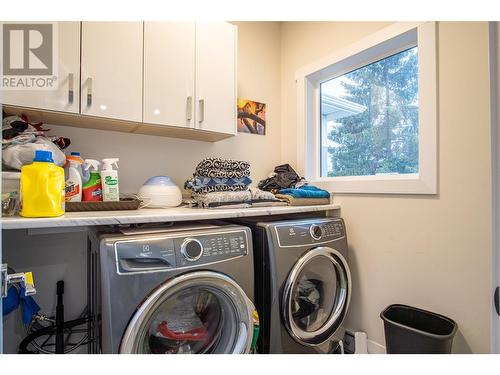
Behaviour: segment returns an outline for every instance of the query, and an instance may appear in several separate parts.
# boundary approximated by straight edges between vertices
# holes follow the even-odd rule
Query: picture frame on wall
[[[266,104],[242,98],[238,98],[237,109],[238,116],[237,117],[237,122],[238,132],[262,135],[266,135]]]

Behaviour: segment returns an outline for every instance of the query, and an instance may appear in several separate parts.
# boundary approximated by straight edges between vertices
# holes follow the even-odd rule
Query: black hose
[[[55,326],[50,326],[39,329],[25,337],[21,342],[19,346],[19,354],[34,354],[27,349],[28,345],[35,339],[42,336],[47,335],[54,334],[58,328]],[[66,329],[70,329],[78,325],[82,325],[88,322],[89,317],[84,317],[68,321],[63,323],[62,327],[63,331]]]

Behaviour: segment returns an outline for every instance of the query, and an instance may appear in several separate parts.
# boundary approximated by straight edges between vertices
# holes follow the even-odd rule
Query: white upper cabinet
[[[145,123],[192,128],[226,134],[235,134],[236,126],[236,26],[223,22],[201,23],[177,22],[146,22],[144,30],[144,115],[143,119]]]
[[[41,120],[69,125],[73,117],[67,117],[67,113],[78,114],[73,125],[80,126],[87,116],[85,127],[111,127],[116,130],[214,141],[236,135],[236,95],[237,27],[229,23],[220,22],[58,22],[58,89],[51,91],[4,91],[2,102],[9,107],[15,106],[20,108],[7,108],[12,113],[21,113],[30,108],[43,110],[33,114],[41,116]],[[191,132],[194,128],[204,132]]]
[[[144,113],[143,122],[153,124],[187,127],[194,127],[194,110],[195,38],[195,22],[145,22],[144,27],[144,98],[143,105]]]
[[[3,104],[47,110],[74,113],[78,113],[79,109],[80,91],[79,92],[80,78],[80,22],[57,22],[57,44],[56,53],[58,74],[57,72],[56,90],[5,90],[0,93],[0,97]]]
[[[229,134],[236,134],[236,80],[237,30],[236,26],[223,22],[202,22],[196,24],[196,73],[195,77],[196,87],[196,127],[203,130]]]
[[[142,80],[143,58],[143,22],[82,22],[81,64],[81,114],[124,120],[142,122]]]

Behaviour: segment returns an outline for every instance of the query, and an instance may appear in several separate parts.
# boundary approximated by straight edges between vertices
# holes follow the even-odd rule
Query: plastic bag
[[[65,164],[66,158],[63,152],[47,137],[39,136],[34,143],[21,144],[17,145],[11,145],[2,151],[2,160],[4,165],[9,168],[17,170],[21,170],[21,166],[32,164],[36,150],[42,150],[51,151],[53,159],[55,164],[62,167]]]

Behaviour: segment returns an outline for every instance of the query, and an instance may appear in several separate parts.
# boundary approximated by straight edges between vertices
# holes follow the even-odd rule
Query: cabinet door
[[[229,134],[235,134],[236,128],[236,49],[237,37],[236,26],[223,22],[202,22],[196,24],[196,103],[197,115],[196,122],[197,128],[205,130]]]
[[[143,119],[144,123],[160,124],[183,127],[194,127],[194,84],[195,62],[195,22],[145,22],[144,29],[144,99],[143,106],[144,110]]]
[[[6,90],[1,92],[1,101],[3,104],[47,110],[75,113],[79,113],[80,90],[79,92],[80,78],[80,22],[57,22],[57,38],[56,56],[58,60],[57,67],[58,71],[57,80],[57,90]]]
[[[81,89],[81,113],[87,115],[141,122],[142,118],[142,71],[143,49],[143,22],[82,22]]]

